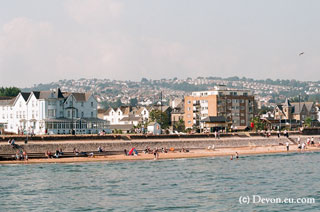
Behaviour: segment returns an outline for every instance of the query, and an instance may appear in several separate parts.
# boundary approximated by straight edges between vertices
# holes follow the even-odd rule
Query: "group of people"
[[[21,151],[23,150],[17,150],[16,155],[15,156],[16,160],[28,160],[28,155],[26,151],[25,150]]]
[[[62,148],[58,149],[57,148],[54,154],[50,151],[48,149],[45,153],[45,156],[48,158],[57,158],[61,157],[64,153],[62,150]]]
[[[298,148],[298,149],[303,150],[307,148],[307,146],[315,146],[315,142],[314,137],[308,137],[305,142],[302,142],[300,136],[297,138]],[[318,146],[320,147],[320,140]]]
[[[160,150],[157,148],[156,148],[153,150],[152,151],[150,147],[146,147],[144,151],[142,152],[145,154],[153,154],[154,156],[154,158],[155,160],[159,158],[159,154]],[[166,147],[164,148],[162,148],[161,151],[162,153],[166,153],[168,152]]]

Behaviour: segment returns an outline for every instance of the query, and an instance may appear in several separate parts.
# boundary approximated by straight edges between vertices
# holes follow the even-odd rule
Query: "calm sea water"
[[[227,157],[149,161],[60,164],[5,165],[0,166],[0,211],[320,211],[320,171],[319,167],[320,153],[315,153],[244,156],[232,161]],[[259,195],[264,198],[315,198],[315,204],[239,204],[239,196]]]

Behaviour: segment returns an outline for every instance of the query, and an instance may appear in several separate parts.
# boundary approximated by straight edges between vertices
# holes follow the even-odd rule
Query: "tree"
[[[133,107],[137,106],[138,102],[137,98],[132,98],[134,99],[130,99],[130,106],[134,106]]]
[[[7,88],[1,87],[0,90],[0,96],[13,97],[17,96],[21,91],[19,88],[15,87],[5,87]]]
[[[185,131],[185,125],[183,120],[181,119],[177,122],[175,122],[173,128],[174,126],[174,130],[177,130],[179,132]]]
[[[161,125],[162,129],[167,129],[169,127],[169,123],[170,121],[168,116],[167,113],[163,112],[162,111],[162,114],[160,110],[152,110],[150,113],[150,117],[151,121],[155,121],[159,123]]]
[[[255,131],[260,130],[264,130],[265,128],[265,124],[261,121],[259,116],[255,117],[251,120],[254,124],[254,129]]]
[[[142,84],[146,84],[149,83],[148,79],[144,78],[142,78],[141,81]]]
[[[304,121],[305,126],[310,127],[311,127],[312,121],[311,117],[307,117]]]

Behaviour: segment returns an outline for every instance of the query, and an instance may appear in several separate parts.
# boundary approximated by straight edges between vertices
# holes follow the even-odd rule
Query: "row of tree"
[[[1,87],[0,90],[0,96],[3,97],[13,97],[17,96],[20,92],[20,89],[16,87]]]

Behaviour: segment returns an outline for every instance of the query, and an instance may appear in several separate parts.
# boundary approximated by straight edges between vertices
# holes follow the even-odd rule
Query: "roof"
[[[98,114],[104,114],[108,111],[105,109],[98,109],[97,112],[98,110]]]
[[[25,101],[27,101],[31,93],[32,92],[21,92],[21,94]]]
[[[16,98],[15,96],[14,98],[10,99],[6,99],[0,100],[0,105],[5,106],[12,106]]]
[[[132,115],[127,116],[129,117],[124,117],[119,121],[141,121],[141,117]]]
[[[53,98],[65,98],[62,93],[59,87],[57,90],[58,91],[33,91],[34,96],[35,94],[36,99],[45,99],[52,98],[51,95],[52,94],[53,94]]]
[[[150,126],[155,126],[153,125],[158,124],[161,125],[159,123],[155,122],[151,122],[147,125]]]
[[[226,122],[226,118],[223,116],[211,116],[207,117],[201,120],[201,122],[207,122],[211,123],[218,122]]]

